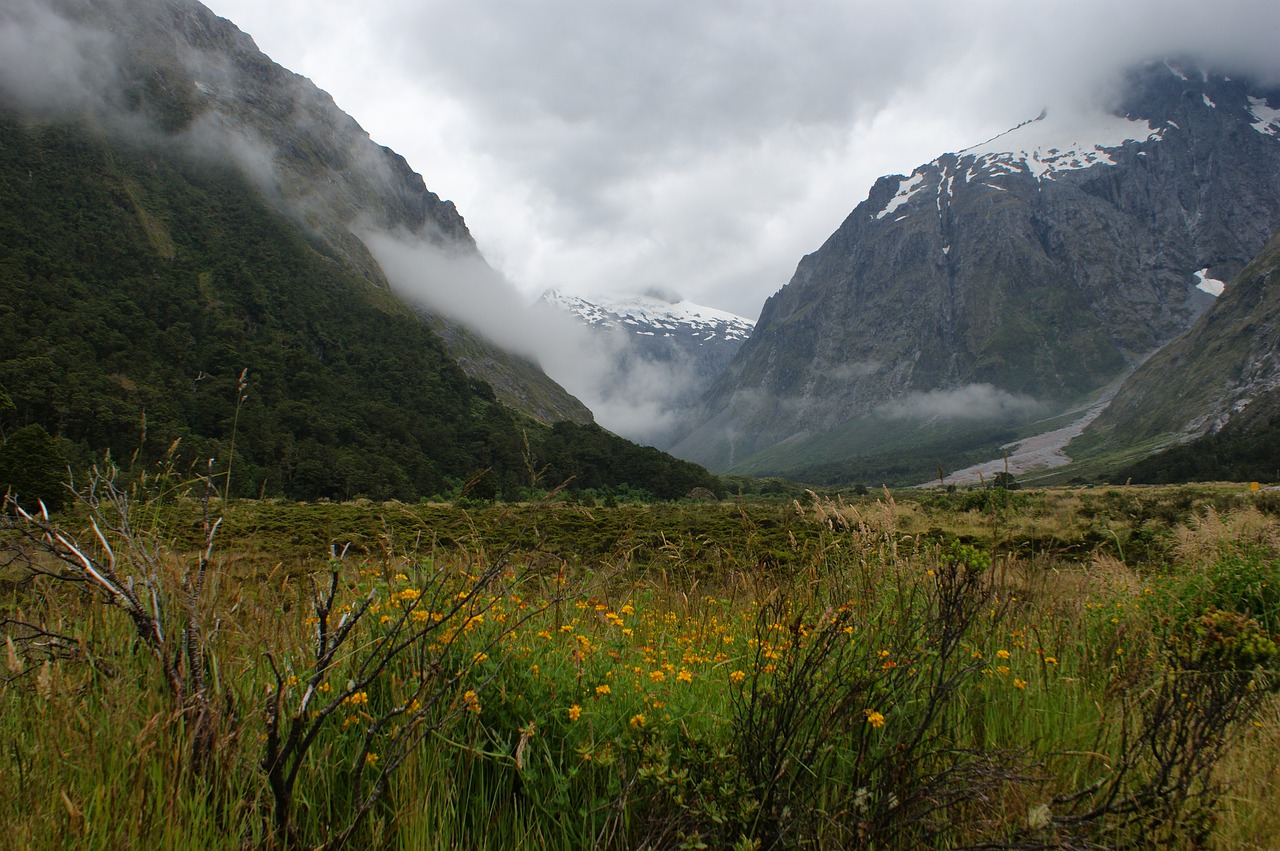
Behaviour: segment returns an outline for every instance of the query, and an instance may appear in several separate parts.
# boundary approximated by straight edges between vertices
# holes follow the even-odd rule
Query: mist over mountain
[[[1206,281],[1231,279],[1257,254],[1280,222],[1280,93],[1239,78],[1216,75],[1187,60],[1142,65],[1114,87],[1108,107],[1054,107],[999,137],[880,181],[820,249],[802,259],[790,283],[767,301],[753,335],[705,397],[691,427],[672,451],[718,469],[799,475],[820,481],[854,480],[864,475],[907,478],[972,461],[1009,439],[1012,429],[1054,416],[1088,398],[1186,329],[1214,300]]]
[[[580,354],[593,368],[579,368],[574,376],[564,376],[549,364],[549,369],[591,407],[600,421],[627,437],[658,446],[666,446],[691,407],[723,371],[750,334],[755,322],[734,314],[694,303],[676,294],[653,291],[638,295],[585,297],[550,289],[534,304],[537,321],[561,326],[570,318]]]
[[[476,323],[476,316],[515,316],[524,312],[514,293],[485,263],[454,204],[438,198],[399,155],[377,143],[321,89],[262,55],[250,37],[200,4],[184,0],[18,0],[0,14],[0,36],[6,48],[0,62],[0,87],[28,113],[61,120],[91,121],[114,138],[168,147],[206,162],[233,162],[271,205],[294,221],[375,287],[392,287],[424,308],[445,337],[470,376],[491,382],[504,402],[547,422],[565,418],[590,421],[589,411],[543,375],[528,339],[505,339],[501,332],[518,321],[509,318],[495,328]],[[396,264],[391,273],[369,251],[375,240],[409,246],[419,254],[415,269]]]
[[[509,286],[485,262],[455,206],[435,195],[401,157],[377,144],[321,90],[262,55],[248,36],[194,0],[16,0],[0,10],[0,366],[0,436],[44,430],[75,467],[105,452],[141,465],[175,450],[182,462],[215,458],[237,494],[317,498],[400,498],[456,494],[466,486],[480,496],[526,494],[538,474],[586,488],[628,487],[668,498],[720,484],[699,467],[628,443],[592,424],[589,410],[541,371],[539,333]]]

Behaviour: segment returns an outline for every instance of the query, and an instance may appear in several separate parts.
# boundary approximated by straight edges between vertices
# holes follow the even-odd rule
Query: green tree
[[[0,447],[0,491],[10,490],[24,507],[34,509],[38,499],[52,510],[62,507],[66,500],[66,461],[56,440],[41,425],[35,424],[18,429]]]
[[[12,400],[0,385],[0,444],[5,440],[5,434],[4,423],[6,414],[16,410],[16,406]]]

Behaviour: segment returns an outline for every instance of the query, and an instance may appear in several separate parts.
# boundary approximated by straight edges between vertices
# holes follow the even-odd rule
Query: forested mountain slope
[[[428,191],[399,157],[376,146],[318,90],[264,58],[240,31],[190,0],[25,3],[0,12],[0,26],[33,25],[21,15],[37,13],[76,49],[118,63],[75,96],[33,100],[29,78],[14,75],[11,56],[0,75],[0,388],[13,403],[0,412],[4,436],[35,426],[57,437],[65,458],[77,466],[108,450],[120,462],[142,464],[161,456],[176,442],[183,462],[214,458],[240,495],[408,498],[451,493],[478,476],[483,494],[515,496],[531,483],[531,465],[543,454],[547,485],[589,471],[597,487],[621,486],[672,497],[719,482],[694,465],[647,453],[591,425],[586,410],[541,374],[536,405],[521,411],[502,403],[480,372],[468,376],[440,336],[387,286],[377,263],[349,227],[364,214],[459,250],[475,250],[460,216]],[[255,128],[281,152],[256,174],[225,125],[235,119],[237,132]],[[471,366],[487,357],[512,373],[520,361],[459,330]],[[233,76],[256,83],[210,95]],[[192,69],[212,67],[215,59],[226,64],[195,79]],[[505,388],[518,394],[528,372]],[[550,420],[576,418],[552,432]],[[373,149],[373,166],[359,159]]]

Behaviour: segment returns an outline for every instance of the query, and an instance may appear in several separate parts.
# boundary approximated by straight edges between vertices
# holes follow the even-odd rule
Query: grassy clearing
[[[190,609],[203,637],[207,706],[198,725],[189,694],[174,697],[165,671],[125,614],[10,533],[0,609],[6,640],[0,723],[0,825],[16,847],[299,847],[474,848],[1128,846],[1136,843],[1268,847],[1280,801],[1275,772],[1280,716],[1273,698],[1280,548],[1274,504],[1234,486],[1184,488],[945,493],[775,503],[597,506],[563,503],[455,509],[444,505],[235,503],[225,508],[207,583],[195,606],[175,596],[155,604],[167,635],[181,635]],[[138,529],[159,560],[133,587],[179,588],[201,538],[200,501],[139,502],[150,521]]]

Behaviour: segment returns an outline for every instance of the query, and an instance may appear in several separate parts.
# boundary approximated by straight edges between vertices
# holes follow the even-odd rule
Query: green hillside
[[[138,464],[160,456],[177,440],[183,461],[215,457],[222,470],[232,458],[234,493],[301,498],[414,498],[451,491],[488,468],[487,491],[510,496],[529,481],[525,439],[536,457],[545,440],[555,445],[558,475],[577,476],[575,437],[597,454],[602,441],[620,458],[638,449],[601,430],[578,427],[552,432],[498,404],[490,387],[464,375],[436,335],[390,292],[371,283],[320,239],[270,207],[239,173],[227,165],[196,160],[176,149],[121,144],[81,125],[36,122],[0,109],[0,386],[15,404],[0,416],[6,434],[36,424],[58,438],[65,457],[80,465],[105,451]],[[646,455],[648,466],[615,464],[592,480],[672,495],[673,483],[716,487],[719,483],[700,468],[667,458],[656,466]]]

